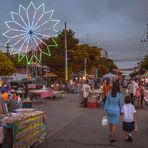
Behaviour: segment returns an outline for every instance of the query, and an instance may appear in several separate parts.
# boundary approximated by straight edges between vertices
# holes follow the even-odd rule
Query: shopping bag
[[[138,130],[138,125],[136,120],[134,123],[134,131],[137,132]]]
[[[129,89],[127,89],[125,90],[126,94],[129,94]]]
[[[103,116],[102,122],[102,126],[104,126],[108,125],[108,121],[107,116]]]

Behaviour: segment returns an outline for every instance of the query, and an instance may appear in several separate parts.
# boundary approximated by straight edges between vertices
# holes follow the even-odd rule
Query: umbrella
[[[109,78],[107,79],[112,79],[116,77],[117,76],[111,73],[109,73],[104,75],[103,76],[104,80],[105,79]]]

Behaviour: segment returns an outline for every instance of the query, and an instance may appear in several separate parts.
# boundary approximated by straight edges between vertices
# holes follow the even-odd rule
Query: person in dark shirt
[[[11,112],[16,109],[18,109],[19,106],[16,94],[14,93],[13,92],[12,97],[8,102],[8,107],[10,112]]]

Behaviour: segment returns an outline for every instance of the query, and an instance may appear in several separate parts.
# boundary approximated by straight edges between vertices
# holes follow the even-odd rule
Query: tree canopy
[[[81,72],[79,71],[84,71],[84,63],[85,57],[87,60],[87,73],[90,74],[94,66],[98,68],[99,70],[99,74],[102,75],[103,75],[108,72],[110,68],[117,68],[117,67],[113,62],[111,59],[103,58],[101,56],[101,52],[100,52],[102,49],[95,46],[91,46],[87,44],[79,44],[79,40],[76,38],[75,37],[75,32],[74,32],[70,29],[66,31],[67,37],[67,42],[68,62],[68,68],[69,76],[72,76],[72,74],[77,73]],[[51,53],[51,57],[46,56],[43,56],[43,64],[48,66],[52,69],[54,69],[56,74],[60,77],[63,77],[64,79],[65,67],[65,35],[64,37],[65,31],[63,30],[58,36],[57,38],[54,38],[58,45],[57,47],[50,49]],[[49,39],[45,42],[48,44],[50,44],[52,40],[50,39]],[[46,48],[45,48],[41,50],[46,50]]]
[[[146,57],[140,62],[140,67],[143,69],[148,71],[148,56],[144,56]]]
[[[9,56],[7,56],[1,52],[0,53],[0,76],[5,76],[12,75],[12,74],[15,70],[14,64],[13,63],[8,57]]]
[[[91,46],[87,44],[79,44],[79,40],[76,38],[75,37],[75,32],[70,29],[68,30],[66,30],[67,38],[67,42],[68,62],[68,66],[69,78],[71,78],[72,74],[76,74],[80,72],[84,71],[84,67],[85,59],[87,59],[87,73],[90,74],[92,73],[92,69],[95,67],[98,68],[99,74],[101,76],[105,74],[112,68],[117,68],[117,67],[113,62],[111,59],[101,57],[101,51],[102,49],[95,46]],[[50,48],[51,57],[43,54],[41,63],[42,65],[46,65],[57,74],[60,78],[64,78],[65,74],[65,30],[64,30],[56,37],[47,39],[43,39],[46,44],[49,45],[53,45],[55,40],[56,44],[57,42],[57,46],[51,47]],[[20,62],[21,63],[17,62],[16,57],[11,57],[11,59],[13,62],[15,66],[21,65],[25,65],[26,64],[25,59]],[[47,47],[43,44],[39,44],[40,48],[46,53]]]

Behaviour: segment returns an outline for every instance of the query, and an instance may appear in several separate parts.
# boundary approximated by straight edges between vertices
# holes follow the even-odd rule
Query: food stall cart
[[[51,89],[41,89],[39,90],[30,90],[30,92],[29,93],[33,95],[33,97],[34,95],[36,99],[37,98],[42,99],[47,98],[55,96],[53,94],[53,90]]]
[[[4,129],[4,136],[3,147],[16,148],[28,148],[36,144],[43,142],[46,140],[46,112],[36,110],[32,109],[18,109],[17,108],[16,113],[11,113],[7,114],[0,118],[0,124]]]
[[[64,91],[53,91],[53,97],[58,97],[56,96],[64,97]]]
[[[90,94],[87,101],[87,107],[90,108],[95,108],[99,106],[97,105],[99,105],[101,101],[100,97],[102,94],[102,90],[100,89],[96,89],[98,90],[93,90]]]

